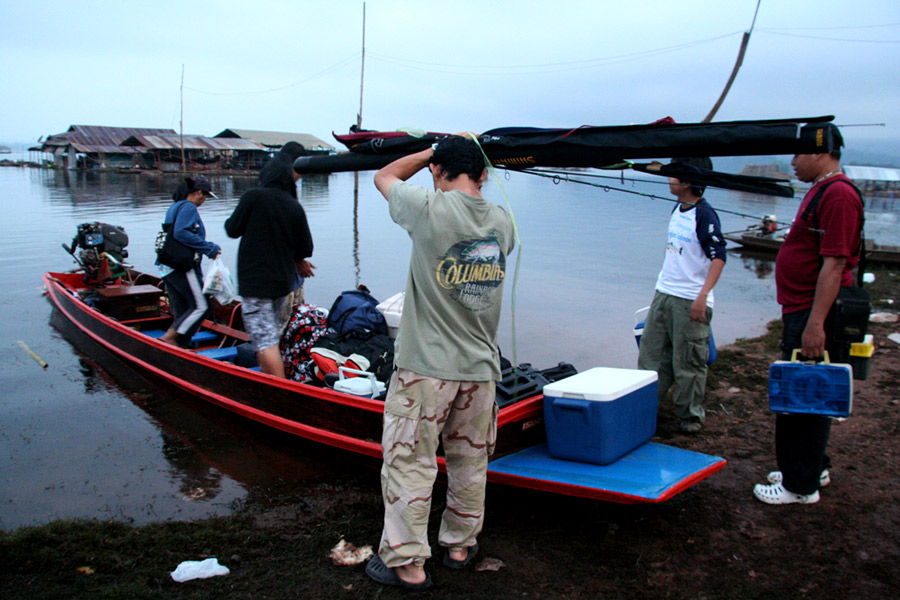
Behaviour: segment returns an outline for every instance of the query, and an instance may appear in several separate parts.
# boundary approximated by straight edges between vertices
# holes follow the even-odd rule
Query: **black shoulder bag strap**
[[[836,179],[822,185],[813,197],[800,217],[807,222],[812,221],[814,228],[818,230],[818,215],[817,208],[826,189],[835,183],[842,182],[849,184],[856,192],[861,202],[860,229],[860,245],[857,251],[860,257],[857,267],[857,287],[863,287],[863,278],[866,260],[865,257],[865,246],[864,225],[865,221],[864,210],[864,200],[861,192],[857,186],[848,180],[844,179]]]
[[[162,229],[166,234],[168,236],[172,230],[177,220],[177,217],[182,208],[184,208],[185,204],[183,204],[177,208],[173,216],[173,221],[169,223],[162,222]],[[172,231],[171,236],[172,234],[174,238],[174,233]],[[180,200],[175,202],[181,202]]]

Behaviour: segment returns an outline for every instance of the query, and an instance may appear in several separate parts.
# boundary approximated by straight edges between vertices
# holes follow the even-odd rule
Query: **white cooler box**
[[[388,327],[388,334],[392,339],[396,339],[400,324],[401,319],[405,292],[400,292],[378,304],[376,307],[384,316]]]

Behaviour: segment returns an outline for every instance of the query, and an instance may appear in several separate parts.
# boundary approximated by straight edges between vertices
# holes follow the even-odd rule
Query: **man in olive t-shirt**
[[[451,568],[463,568],[478,552],[476,537],[483,525],[487,462],[496,440],[495,382],[500,376],[497,335],[507,257],[514,247],[513,223],[506,211],[485,201],[480,190],[486,175],[484,156],[474,140],[452,135],[430,149],[399,159],[375,174],[375,185],[388,201],[392,219],[409,233],[413,245],[400,326],[395,351],[395,371],[389,386],[384,415],[382,485],[385,508],[384,526],[379,552],[367,565],[367,574],[380,583],[415,589],[429,588],[432,582],[423,565],[431,553],[426,534],[433,487],[437,471],[437,447],[442,440],[448,473],[447,506],[442,516],[438,542],[444,549],[443,564]],[[434,191],[405,182],[427,165],[433,175]]]

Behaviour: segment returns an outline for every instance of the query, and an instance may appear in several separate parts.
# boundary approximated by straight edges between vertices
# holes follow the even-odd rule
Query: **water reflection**
[[[734,254],[742,258],[743,268],[754,273],[758,279],[771,279],[774,275],[774,258],[770,255],[767,256],[749,251],[735,251]]]
[[[161,382],[146,380],[140,373],[88,338],[54,311],[52,322],[79,351],[87,353],[79,361],[85,380],[85,390],[92,394],[113,389],[143,414],[158,434],[157,441],[146,439],[147,443],[159,449],[160,458],[165,462],[160,471],[171,485],[167,494],[150,488],[127,493],[140,496],[138,502],[146,514],[158,519],[177,513],[189,517],[193,515],[226,514],[236,506],[253,502],[266,502],[303,495],[311,486],[339,477],[374,476],[374,464],[360,468],[360,459],[335,450],[326,449],[233,415]],[[98,495],[117,498],[119,507],[128,485],[126,476],[121,488],[107,490],[97,489]],[[130,467],[143,471],[146,465],[139,463]],[[107,505],[115,505],[117,501],[107,500]]]

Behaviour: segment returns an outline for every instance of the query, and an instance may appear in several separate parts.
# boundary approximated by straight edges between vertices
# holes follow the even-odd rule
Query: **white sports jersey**
[[[708,274],[712,258],[720,258],[724,260],[724,240],[721,236],[717,215],[705,200],[700,200],[697,205],[686,211],[682,211],[680,205],[673,211],[669,224],[665,259],[656,284],[656,290],[676,297],[692,300],[699,295]],[[711,289],[707,297],[707,305],[712,308],[714,304],[714,294]]]

